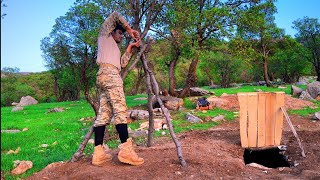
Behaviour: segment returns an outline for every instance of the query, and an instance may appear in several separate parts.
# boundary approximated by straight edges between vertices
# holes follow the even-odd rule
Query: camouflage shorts
[[[127,124],[127,108],[123,88],[123,82],[119,72],[118,68],[110,66],[100,67],[100,68],[97,74],[97,80],[96,82],[100,90],[100,105],[97,117],[94,124],[95,127],[105,125],[110,123],[113,116],[114,118],[113,124]]]

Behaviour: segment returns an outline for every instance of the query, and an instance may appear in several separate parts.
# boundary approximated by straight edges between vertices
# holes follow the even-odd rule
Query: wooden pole
[[[305,157],[306,157],[302,144],[295,129],[294,128],[294,127],[285,109],[283,108],[285,107],[281,107],[282,112],[283,112],[288,123],[292,131],[298,142],[300,148],[302,152],[301,153],[302,156]]]
[[[182,167],[186,167],[187,165],[186,161],[184,160],[182,152],[181,145],[176,136],[171,122],[167,108],[165,108],[163,103],[159,95],[159,89],[158,84],[153,73],[148,67],[146,58],[144,54],[141,57],[141,58],[145,71],[146,74],[149,74],[152,88],[153,91],[159,104],[163,114],[164,114],[165,118],[169,128],[170,134],[176,146],[177,152],[178,157]],[[149,125],[150,127],[150,124]]]

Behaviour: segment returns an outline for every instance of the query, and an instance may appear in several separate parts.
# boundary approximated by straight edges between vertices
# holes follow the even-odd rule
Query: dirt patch
[[[155,146],[150,148],[143,146],[136,147],[137,153],[146,160],[142,166],[130,166],[119,162],[117,158],[118,149],[111,152],[114,156],[112,162],[100,167],[91,166],[91,156],[74,163],[64,163],[46,168],[30,177],[28,179],[96,179],[260,179],[320,179],[320,164],[315,162],[320,162],[320,153],[319,148],[320,138],[320,122],[294,115],[290,116],[302,141],[307,157],[303,158],[297,142],[286,122],[284,122],[284,128],[282,140],[282,144],[287,145],[289,150],[285,153],[297,166],[290,168],[281,168],[266,170],[250,167],[245,165],[243,159],[243,150],[240,145],[239,124],[238,120],[231,122],[225,122],[216,127],[210,129],[206,131],[191,131],[180,134],[178,137],[181,143],[184,157],[188,165],[186,168],[182,168],[179,163],[176,152],[175,146],[170,138],[162,138],[158,139]]]
[[[312,121],[310,117],[303,117],[296,115],[291,115],[290,118],[303,144],[307,157],[303,158],[299,147],[297,141],[286,122],[284,121],[282,144],[288,146],[286,153],[291,161],[295,166],[291,168],[279,168],[267,170],[246,166],[243,160],[243,149],[240,142],[239,124],[238,119],[232,122],[225,122],[216,127],[210,129],[206,131],[190,131],[177,135],[181,143],[184,157],[188,165],[185,169],[181,167],[177,157],[175,145],[169,137],[157,139],[155,146],[148,148],[143,145],[136,147],[137,153],[146,160],[142,166],[131,166],[121,163],[117,158],[118,150],[112,150],[113,160],[101,167],[96,167],[91,164],[91,156],[74,163],[59,163],[48,167],[28,178],[29,179],[134,179],[260,179],[320,179],[320,164],[314,162],[320,162],[320,153],[319,148],[320,138],[320,121]],[[305,101],[285,95],[285,108],[290,109],[300,109],[307,106],[313,106],[312,102]],[[237,96],[232,95],[220,97],[228,102],[223,108],[229,110],[239,110]]]

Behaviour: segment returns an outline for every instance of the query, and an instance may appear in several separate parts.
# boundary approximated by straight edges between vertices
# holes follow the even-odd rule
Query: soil
[[[320,179],[320,153],[319,149],[320,139],[320,121],[314,121],[309,117],[303,117],[296,115],[290,115],[290,118],[296,129],[303,146],[306,154],[306,158],[301,156],[301,150],[295,137],[285,120],[283,129],[282,144],[289,146],[285,154],[289,156],[289,161],[295,166],[291,167],[268,169],[263,169],[246,165],[243,160],[243,154],[244,150],[241,146],[240,142],[239,125],[239,119],[231,122],[223,122],[217,126],[205,131],[190,131],[177,135],[182,146],[183,156],[187,163],[187,167],[183,168],[180,164],[177,155],[175,146],[170,137],[157,138],[154,146],[149,148],[144,145],[139,145],[135,147],[136,153],[145,159],[145,164],[138,166],[132,166],[120,163],[117,157],[118,150],[112,150],[113,157],[112,161],[100,167],[91,165],[91,156],[84,158],[77,162],[72,163],[68,162],[58,163],[51,164],[41,171],[28,178],[29,179],[77,179],[81,180],[94,179],[162,179]],[[305,106],[312,106],[312,103],[289,97],[286,97],[286,105],[287,109],[299,109]],[[234,105],[224,108],[235,109]],[[234,101],[237,99],[226,97]]]

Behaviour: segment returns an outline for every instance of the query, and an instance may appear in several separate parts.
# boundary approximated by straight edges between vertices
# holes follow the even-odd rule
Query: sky
[[[1,14],[6,13],[7,15],[1,21],[1,69],[4,67],[16,67],[20,69],[20,72],[39,72],[46,71],[45,64],[40,47],[40,41],[50,33],[55,22],[55,19],[65,14],[76,0],[3,0],[7,7],[1,7]],[[312,18],[318,18],[320,21],[320,14],[319,10],[320,4],[320,0],[277,0],[276,5],[278,12],[275,16],[275,22],[279,28],[285,29],[285,33],[293,37],[296,32],[292,27],[293,26],[292,22],[305,16]]]

